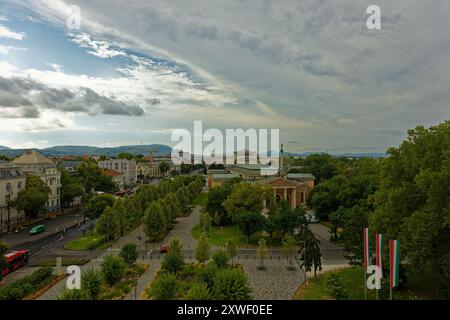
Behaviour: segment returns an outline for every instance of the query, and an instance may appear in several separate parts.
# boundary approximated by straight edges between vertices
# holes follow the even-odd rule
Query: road
[[[26,249],[32,245],[32,243],[38,241],[47,237],[53,234],[57,233],[73,226],[79,224],[83,222],[83,217],[81,212],[76,212],[53,218],[51,218],[44,221],[36,224],[45,224],[46,228],[46,231],[40,234],[32,236],[29,235],[29,230],[34,226],[32,225],[27,229],[20,232],[11,234],[3,235],[3,241],[5,241],[11,250]]]

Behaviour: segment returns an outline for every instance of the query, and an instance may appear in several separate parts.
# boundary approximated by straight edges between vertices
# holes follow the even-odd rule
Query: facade
[[[47,204],[48,211],[54,211],[59,210],[60,206],[61,173],[57,170],[56,163],[34,150],[30,150],[23,155],[13,161],[12,164],[21,168],[22,173],[26,175],[35,175],[40,177],[50,189],[49,198]]]
[[[3,233],[14,228],[18,224],[22,223],[25,219],[23,212],[19,212],[15,209],[9,206],[9,202],[15,200],[19,191],[23,190],[26,185],[26,177],[22,172],[20,167],[7,162],[0,161],[0,228]]]
[[[119,159],[108,159],[110,160],[99,161],[98,164],[99,168],[106,169],[111,169],[120,172],[124,177],[125,181],[125,185],[135,185],[137,181],[137,166],[135,160]]]
[[[279,201],[286,200],[291,207],[292,208],[296,208],[305,206],[310,195],[314,187],[314,179],[311,184],[301,181],[291,180],[285,177],[269,177],[271,178],[261,179],[256,182],[267,186],[273,189],[275,199],[279,202]]]
[[[210,188],[220,186],[225,182],[236,177],[240,177],[249,182],[258,183],[263,184],[273,189],[274,195],[277,201],[286,200],[292,208],[295,208],[305,206],[315,185],[315,177],[311,174],[307,173],[297,174],[285,174],[286,168],[281,168],[276,176],[261,175],[261,169],[267,169],[269,166],[262,164],[235,164],[233,165],[226,165],[224,170],[208,170],[208,187]]]
[[[124,189],[125,187],[125,176],[121,173],[115,170],[111,169],[103,169],[105,175],[111,177],[113,181],[118,187],[120,189]]]

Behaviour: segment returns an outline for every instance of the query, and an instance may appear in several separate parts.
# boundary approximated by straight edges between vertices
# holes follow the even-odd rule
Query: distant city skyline
[[[252,3],[244,1],[190,1],[188,7],[185,1],[103,1],[81,0],[75,3],[81,8],[81,30],[69,30],[66,25],[69,1],[19,0],[0,0],[0,144],[12,148],[42,148],[65,145],[108,147],[158,143],[173,146],[169,139],[173,129],[191,129],[195,120],[202,120],[209,128],[271,128],[280,129],[280,141],[289,152],[372,153],[385,152],[388,147],[397,146],[407,135],[407,130],[418,125],[431,126],[450,118],[450,44],[445,30],[449,29],[450,4],[435,0],[429,2],[404,0],[380,3],[383,21],[381,32],[365,29],[366,9],[372,1],[348,0],[336,2],[294,1]]]

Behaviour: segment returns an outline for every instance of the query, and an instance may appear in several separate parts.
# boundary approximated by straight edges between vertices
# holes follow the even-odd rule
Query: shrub
[[[136,245],[132,243],[127,243],[129,244],[126,244],[122,247],[119,255],[120,255],[127,264],[127,265],[131,266],[135,264],[138,257],[138,252],[137,247]]]
[[[151,297],[157,300],[171,300],[176,299],[180,290],[180,284],[176,276],[170,273],[160,273],[154,281],[151,286],[149,292]]]
[[[216,276],[218,270],[216,266],[215,265],[210,263],[204,268],[198,270],[197,273],[197,277],[199,281],[203,282],[207,285],[210,290],[212,290],[214,286],[214,280]]]
[[[64,288],[63,292],[62,293],[57,299],[60,300],[90,300],[87,292],[81,289],[75,289],[69,290],[71,289]]]
[[[349,298],[348,294],[345,290],[338,276],[337,275],[332,273],[326,277],[326,284],[325,282],[326,289],[331,296],[333,298],[337,300],[348,300]]]
[[[41,288],[47,285],[51,282],[53,276],[53,272],[52,268],[48,267],[41,267],[30,275],[18,280],[11,284],[0,288],[0,300],[20,300],[29,295],[35,292]]]
[[[109,254],[105,256],[101,265],[101,271],[103,278],[108,285],[113,286],[123,277],[126,266],[124,260],[120,257]]]
[[[198,283],[194,283],[188,292],[185,298],[187,300],[210,300],[211,298],[211,294],[206,283],[202,282]]]
[[[222,269],[217,272],[216,278],[215,276],[214,281],[214,285],[213,294],[215,299],[222,300],[246,300],[251,299],[251,290],[249,286],[248,281],[245,275],[241,270],[237,269]]]
[[[85,293],[87,297],[91,300],[98,300],[100,294],[101,288],[102,277],[100,272],[98,271],[91,270],[87,270],[83,272],[81,279],[81,288]]]
[[[223,249],[219,249],[212,255],[213,262],[217,268],[226,268],[228,267],[228,263],[230,259],[230,258],[227,252]]]
[[[161,268],[171,273],[176,273],[184,268],[184,261],[183,257],[181,253],[177,251],[169,251],[165,256],[162,262]]]

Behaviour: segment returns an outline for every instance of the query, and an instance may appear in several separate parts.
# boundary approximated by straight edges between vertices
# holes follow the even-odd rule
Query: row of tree
[[[143,222],[146,236],[148,242],[159,241],[173,226],[176,218],[182,215],[195,198],[201,191],[204,184],[202,176],[180,176],[173,179],[168,179],[164,180],[158,185],[145,185],[138,189],[135,195],[125,197],[116,199],[112,195],[103,194],[91,198],[87,204],[86,209],[89,213],[91,218],[98,218],[96,226],[96,230],[99,234],[106,235],[107,240],[114,239],[122,236],[128,231],[134,228]]]

